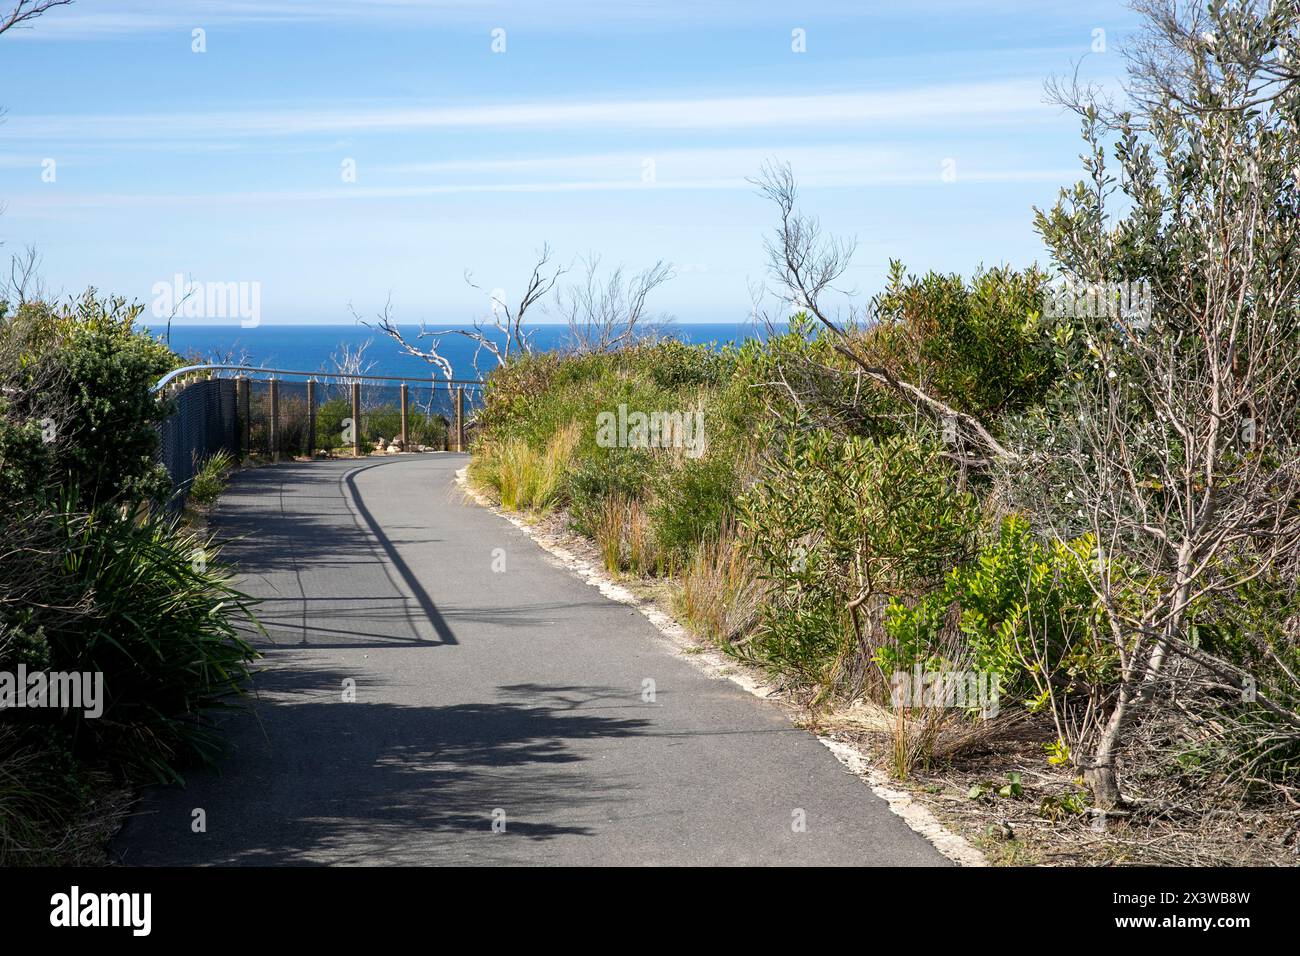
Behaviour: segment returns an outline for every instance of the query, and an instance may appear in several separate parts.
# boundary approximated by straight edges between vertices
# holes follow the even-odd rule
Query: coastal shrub
[[[627,350],[628,363],[643,368],[657,387],[666,393],[681,394],[704,387],[720,387],[735,369],[737,352],[734,347],[724,346],[712,348],[699,344],[688,344],[676,339],[668,338]]]
[[[44,585],[49,606],[4,614],[3,628],[28,634],[26,655],[50,670],[103,673],[104,714],[88,721],[80,711],[19,711],[19,720],[53,724],[66,730],[83,758],[109,762],[126,773],[141,773],[158,780],[177,780],[176,767],[194,758],[209,759],[218,752],[218,737],[199,715],[239,691],[255,655],[246,638],[252,625],[251,602],[232,586],[211,541],[180,529],[174,520],[159,514],[124,515],[119,509],[101,509],[90,514],[67,507],[50,516],[53,542],[58,543],[59,578]]]
[[[422,445],[434,449],[443,449],[447,447],[450,428],[448,419],[438,414],[417,413],[413,411],[408,416],[408,434],[412,445]]]
[[[399,404],[384,404],[364,410],[362,415],[364,443],[371,445],[378,439],[382,437],[387,445],[401,439],[401,409]],[[408,407],[407,424],[408,437],[412,445],[423,445],[433,448],[441,448],[445,445],[448,434],[448,421],[440,415],[427,414],[415,407]],[[349,416],[350,412],[338,416],[339,421]]]
[[[521,425],[537,402],[551,398],[554,393],[553,382],[562,358],[552,351],[519,356],[507,364],[495,368],[487,378],[482,397],[482,404],[476,413],[476,420],[480,429],[487,434],[518,433]]]
[[[302,454],[311,455],[316,449],[312,447],[312,436],[307,433],[311,422],[305,395],[292,393],[287,390],[279,396],[279,420],[278,427],[280,450],[282,454],[290,456]]]
[[[653,467],[652,454],[644,449],[607,448],[576,461],[568,479],[571,524],[580,533],[594,537],[595,528],[606,512],[606,503],[613,498],[626,500],[639,497],[646,491],[647,479]]]
[[[31,500],[41,495],[47,487],[47,477],[51,470],[51,449],[44,437],[45,432],[40,421],[18,413],[14,402],[0,393],[0,502],[10,503]]]
[[[1273,708],[1259,705],[1261,695],[1292,713],[1300,712],[1300,598],[1296,581],[1265,574],[1238,587],[1229,599],[1201,603],[1196,609],[1192,631],[1197,643],[1240,668],[1245,677],[1240,677],[1205,700],[1206,709],[1216,717],[1179,741],[1173,769],[1197,785],[1207,785],[1230,778],[1250,792],[1291,785],[1300,775],[1300,734],[1293,723]]]
[[[401,436],[401,411],[400,406],[390,403],[362,409],[363,439],[366,443],[372,445],[378,439],[383,438],[386,444]]]
[[[315,447],[332,453],[346,446],[350,450],[351,442],[344,442],[344,421],[351,418],[351,404],[346,398],[333,398],[322,402],[317,411],[316,424]]]
[[[1115,658],[1089,640],[1100,621],[1096,600],[1083,569],[1091,559],[1092,541],[1086,536],[1068,544],[1038,541],[1025,518],[1013,515],[1002,520],[996,538],[983,547],[971,563],[953,568],[942,585],[913,603],[895,596],[886,609],[883,627],[890,641],[877,649],[873,658],[886,674],[909,670],[919,663],[928,668],[945,664],[942,632],[947,616],[955,610],[968,664],[979,672],[998,675],[1001,696],[1017,700],[1035,700],[1048,686],[1084,683],[1098,687],[1114,679]]]
[[[142,309],[119,298],[100,298],[91,289],[81,298],[60,306],[39,302],[24,303],[12,314],[0,313],[0,355],[4,361],[8,428],[21,432],[3,439],[6,455],[0,473],[9,472],[3,483],[9,488],[73,489],[84,506],[115,500],[160,500],[170,492],[166,471],[152,459],[158,440],[157,426],[170,410],[150,392],[157,380],[180,361],[163,344],[133,326]],[[33,426],[46,446],[43,454],[31,455]],[[22,468],[9,454],[21,447]],[[24,469],[35,469],[39,475],[23,474]]]
[[[957,275],[931,272],[920,278],[906,275],[902,263],[892,261],[888,287],[875,303],[879,321],[863,336],[867,353],[909,382],[924,382],[931,391],[960,410],[994,422],[1004,414],[1040,403],[1057,376],[1054,349],[1039,318],[1048,276],[1034,268],[1022,271],[1001,267],[977,272],[969,282]]]
[[[761,629],[749,646],[757,661],[811,684],[827,684],[847,669],[861,672],[879,639],[871,623],[872,608],[888,597],[925,589],[966,556],[979,523],[974,498],[955,489],[949,470],[933,448],[902,436],[881,442],[854,437],[842,439],[823,431],[807,436],[792,435],[783,454],[769,460],[761,477],[740,500],[740,520],[753,559],[769,586]]]
[[[737,464],[721,455],[711,455],[698,459],[683,457],[677,466],[662,470],[656,477],[654,498],[650,511],[655,537],[660,547],[678,564],[685,562],[695,549],[713,538],[732,515],[738,490]]]
[[[893,393],[866,380],[841,349],[846,347],[878,364],[886,364],[886,358],[871,352],[872,331],[859,325],[848,325],[844,342],[804,311],[791,316],[788,331],[762,342],[750,340],[738,350],[737,372],[725,391],[723,419],[742,445],[768,445],[785,433],[825,430],[834,434],[880,440],[909,432],[920,421]]]

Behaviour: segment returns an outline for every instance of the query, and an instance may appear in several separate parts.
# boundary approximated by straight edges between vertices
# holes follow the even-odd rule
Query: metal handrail
[[[367,380],[378,381],[418,382],[425,385],[432,384],[445,384],[449,386],[459,386],[482,387],[484,383],[478,380],[445,379],[376,375],[356,373],[332,373],[319,370],[315,371],[303,371],[253,367],[244,365],[197,364],[174,370],[163,377],[150,390],[155,393],[161,390],[173,380],[185,374],[206,371],[236,371],[277,375],[290,375],[343,380],[347,382]]]

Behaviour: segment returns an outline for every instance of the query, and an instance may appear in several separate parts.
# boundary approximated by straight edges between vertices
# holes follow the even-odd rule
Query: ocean
[[[193,364],[237,364],[304,372],[331,371],[335,368],[333,357],[347,349],[353,352],[364,345],[363,369],[373,375],[423,377],[436,367],[404,352],[399,344],[381,332],[359,325],[263,325],[248,329],[230,325],[199,325],[173,321],[168,343],[175,352],[192,360]],[[763,330],[749,323],[683,323],[669,325],[666,333],[685,342],[716,345],[763,336]],[[474,364],[475,343],[461,335],[442,335],[439,350],[452,364],[456,378],[476,379]],[[545,350],[565,347],[570,342],[567,326],[535,325],[534,347]],[[422,348],[417,326],[400,327],[410,343]],[[478,362],[483,374],[492,368],[494,359],[484,351]],[[165,326],[149,325],[145,327],[159,338],[167,337]]]

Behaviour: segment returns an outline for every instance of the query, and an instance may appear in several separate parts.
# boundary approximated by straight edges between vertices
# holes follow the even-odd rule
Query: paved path
[[[243,588],[264,600],[260,612],[271,638],[252,710],[224,719],[235,752],[214,772],[191,772],[186,788],[151,788],[113,845],[125,864],[942,864],[947,862],[809,734],[791,727],[777,709],[724,680],[712,679],[663,647],[646,618],[571,575],[513,525],[462,498],[453,478],[464,457],[440,454],[351,462],[290,463],[238,474],[213,521],[220,534],[243,536],[225,551],[240,567]],[[193,809],[206,812],[207,833],[192,833]],[[654,703],[641,699],[646,679],[656,682]],[[342,700],[347,680],[355,681],[355,703]],[[792,830],[796,809],[805,814],[806,831]],[[493,814],[504,815],[505,832],[493,832]],[[505,572],[493,572],[493,560],[503,552]]]

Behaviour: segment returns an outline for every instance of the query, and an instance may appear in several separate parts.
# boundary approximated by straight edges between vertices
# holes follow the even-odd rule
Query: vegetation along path
[[[668,649],[643,615],[609,599],[558,565],[521,530],[463,498],[454,478],[465,457],[447,454],[272,466],[236,475],[213,519],[247,591],[263,600],[259,611],[269,636],[250,709],[224,717],[235,750],[214,772],[191,772],[186,787],[149,790],[115,842],[115,854],[125,864],[399,863],[404,864],[943,864],[947,862],[809,734],[792,727],[781,712],[728,681],[711,678]]]

